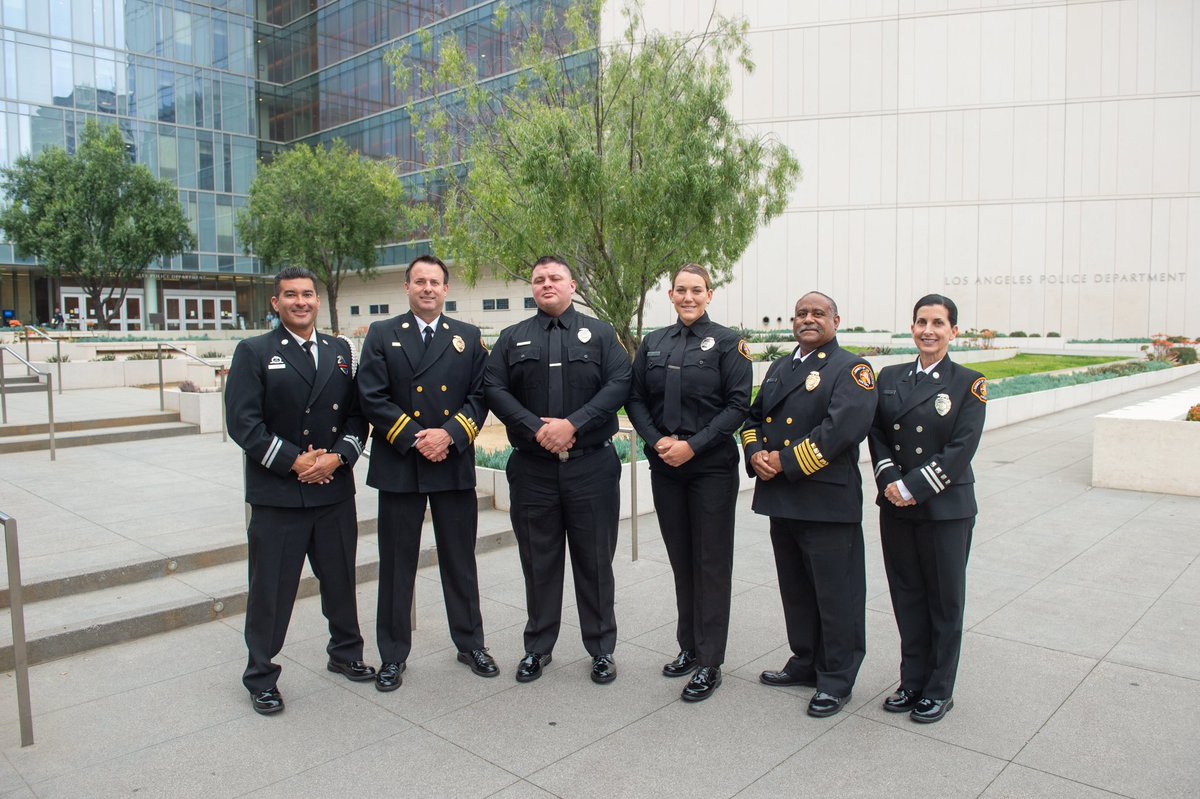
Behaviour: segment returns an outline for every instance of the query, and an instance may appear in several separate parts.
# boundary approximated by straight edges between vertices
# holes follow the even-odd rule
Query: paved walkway
[[[623,525],[617,562],[618,680],[611,686],[592,685],[569,598],[556,658],[541,681],[519,686],[511,677],[522,649],[523,585],[515,549],[480,556],[484,620],[502,676],[480,680],[453,659],[435,569],[418,575],[418,628],[403,688],[387,695],[324,671],[324,628],[316,599],[300,601],[281,661],[287,710],[274,719],[255,716],[238,681],[245,657],[238,616],[33,667],[31,674],[37,744],[19,748],[12,674],[0,675],[0,797],[195,796],[614,796],[1088,796],[1194,797],[1200,788],[1200,499],[1089,488],[1092,416],[1152,396],[1144,391],[988,433],[975,463],[982,506],[970,565],[967,627],[955,708],[942,723],[921,727],[878,708],[896,681],[898,649],[872,512],[868,514],[868,652],[849,712],[821,721],[803,714],[810,690],[766,688],[756,681],[759,670],[783,666],[787,652],[766,521],[749,512],[749,493],[740,496],[732,621],[725,684],[710,701],[691,706],[677,700],[682,683],[659,676],[660,665],[675,654],[672,579],[652,517],[642,517],[640,559],[631,563],[628,522]],[[98,537],[79,550],[152,545],[129,532],[139,528],[200,540],[208,529],[239,523],[237,451],[210,435],[62,451],[53,468],[44,452],[0,458],[0,506],[21,518],[25,551],[74,558],[65,538],[84,531]],[[360,585],[360,613],[371,659],[376,584]],[[20,516],[40,502],[55,504],[61,514],[51,521]],[[29,487],[57,480],[54,501]]]

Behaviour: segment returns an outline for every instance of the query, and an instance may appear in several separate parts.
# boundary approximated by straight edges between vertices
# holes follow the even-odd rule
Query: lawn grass
[[[990,380],[1029,374],[1034,374],[1072,368],[1092,366],[1116,361],[1127,360],[1125,356],[1086,356],[1064,355],[1019,354],[1011,358],[994,361],[970,363],[968,367],[981,373]]]

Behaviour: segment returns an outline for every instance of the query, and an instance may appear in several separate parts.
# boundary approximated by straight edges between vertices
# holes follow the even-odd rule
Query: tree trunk
[[[339,333],[339,323],[337,307],[337,302],[338,288],[335,282],[331,281],[326,284],[326,291],[329,302],[330,324],[330,335],[336,335]]]

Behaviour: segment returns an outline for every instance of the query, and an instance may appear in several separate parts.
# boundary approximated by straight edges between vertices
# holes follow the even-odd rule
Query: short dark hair
[[[274,292],[273,296],[278,297],[280,293],[282,282],[288,280],[307,279],[313,282],[314,291],[317,287],[317,277],[310,271],[301,267],[290,266],[281,270],[275,275],[274,282]]]
[[[681,273],[685,273],[697,275],[703,279],[707,290],[712,290],[712,282],[708,271],[701,265],[694,263],[688,263],[679,267],[672,276],[671,281],[672,290],[675,282]]]
[[[406,267],[405,274],[405,282],[409,283],[410,274],[413,267],[419,263],[424,263],[439,266],[442,270],[445,284],[449,284],[449,274],[448,269],[444,262],[431,254],[423,254],[418,256]]]
[[[813,295],[817,295],[826,299],[834,316],[838,316],[838,307],[836,301],[831,297],[817,290],[811,290],[804,293],[797,301],[798,302],[806,296]]]
[[[556,255],[545,255],[536,260],[531,268],[531,272],[541,266],[555,264],[562,266],[566,269],[571,280],[575,279],[572,267],[567,263],[566,259]]]
[[[916,322],[918,312],[920,308],[928,306],[941,305],[945,307],[948,313],[948,318],[951,326],[957,326],[958,312],[956,304],[949,298],[940,294],[928,294],[919,299],[914,306],[913,311],[913,322]]]

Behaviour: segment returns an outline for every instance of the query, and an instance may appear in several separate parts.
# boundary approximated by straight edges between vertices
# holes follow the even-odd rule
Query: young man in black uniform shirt
[[[576,312],[571,300],[576,287],[570,268],[560,257],[544,257],[534,264],[531,281],[538,314],[503,331],[488,359],[484,380],[488,406],[505,425],[514,450],[507,465],[512,519],[525,578],[528,620],[524,636],[526,654],[517,667],[516,680],[526,683],[538,678],[549,661],[560,630],[565,546],[570,547],[582,638],[592,660],[591,680],[603,685],[616,677],[613,559],[618,526],[620,462],[609,440],[618,430],[616,414],[628,398],[631,376],[630,361],[610,325]]]
[[[394,318],[372,324],[365,340],[357,378],[363,411],[375,429],[367,484],[379,490],[379,525],[380,570],[377,633],[382,665],[376,679],[376,689],[389,692],[400,686],[412,639],[410,612],[426,505],[431,506],[441,579],[451,636],[458,650],[457,658],[480,676],[495,677],[499,670],[485,648],[475,556],[478,515],[473,442],[486,417],[482,374],[487,357],[478,328],[442,315],[450,278],[445,263],[430,255],[416,257],[406,271],[405,287],[411,311]]]
[[[748,472],[757,477],[752,510],[770,517],[771,535],[792,656],[782,671],[763,671],[759,680],[769,685],[806,685],[818,688],[808,706],[808,715],[825,718],[839,712],[848,701],[865,653],[865,573],[862,525],[862,481],[858,466],[858,447],[871,426],[876,406],[873,373],[867,362],[839,347],[835,335],[840,320],[834,300],[818,292],[809,292],[797,302],[792,327],[798,344],[791,357],[775,361],[768,370],[741,434]]]
[[[352,468],[363,449],[368,424],[359,412],[349,345],[340,339],[314,332],[320,303],[313,274],[293,266],[276,275],[272,307],[281,320],[281,328],[237,344],[226,385],[226,411],[229,434],[245,452],[245,499],[253,507],[248,528],[249,574],[245,635],[250,658],[243,677],[256,713],[271,714],[285,707],[276,683],[281,668],[271,662],[283,645],[306,555],[319,581],[323,610],[329,622],[328,669],[355,681],[372,680],[376,671],[362,662],[363,642],[358,625],[355,588],[357,526]]]

